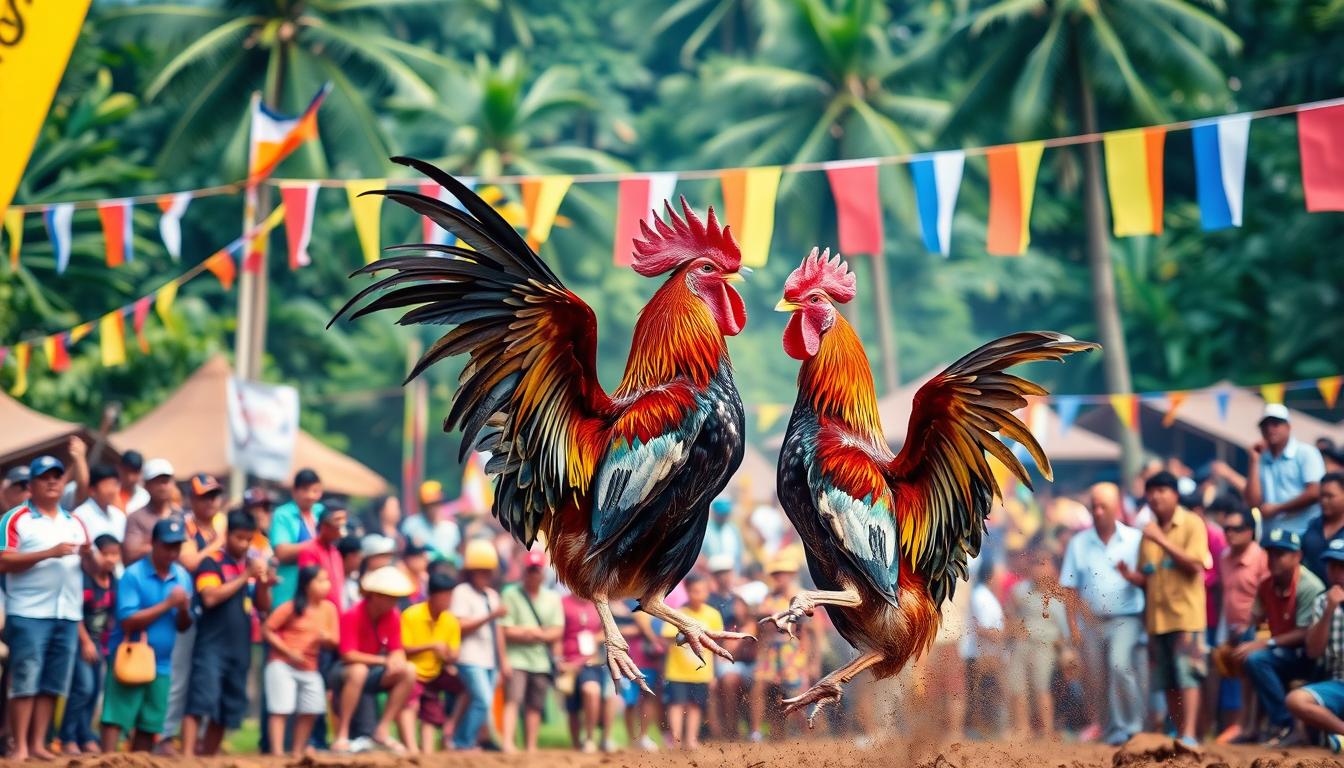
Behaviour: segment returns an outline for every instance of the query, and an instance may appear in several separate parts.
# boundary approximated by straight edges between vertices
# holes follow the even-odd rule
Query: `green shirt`
[[[506,627],[564,627],[564,615],[561,600],[555,592],[544,587],[531,601],[536,613],[528,606],[528,598],[519,584],[511,584],[502,589],[501,598],[507,612],[500,624]],[[506,640],[506,657],[511,669],[537,673],[552,672],[547,643]]]

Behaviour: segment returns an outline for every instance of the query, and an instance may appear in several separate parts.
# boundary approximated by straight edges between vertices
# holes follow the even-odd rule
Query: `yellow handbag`
[[[114,674],[117,681],[125,686],[138,686],[152,682],[156,676],[156,661],[154,651],[148,642],[146,633],[141,632],[137,641],[126,639],[119,645],[114,660]]]

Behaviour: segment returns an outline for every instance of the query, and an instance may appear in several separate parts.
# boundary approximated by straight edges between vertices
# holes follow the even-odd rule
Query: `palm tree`
[[[949,133],[960,131],[978,115],[1008,115],[1006,139],[1025,139],[1059,131],[1059,126],[1088,135],[1099,131],[1101,110],[1146,122],[1166,122],[1172,116],[1153,90],[1158,86],[1181,95],[1193,110],[1206,113],[1226,104],[1227,79],[1209,52],[1239,50],[1240,38],[1202,5],[1222,13],[1223,0],[997,0],[959,22],[951,38],[965,42],[983,63],[973,75],[948,124]],[[1097,325],[1104,348],[1105,385],[1113,394],[1133,391],[1109,248],[1109,215],[1106,209],[1100,146],[1095,142],[1082,145],[1087,254]],[[1122,430],[1126,477],[1137,471],[1141,451],[1136,434]]]
[[[659,2],[655,7],[666,7],[648,29],[648,37],[655,40],[664,37],[682,41],[679,51],[679,63],[688,69],[693,66],[697,55],[717,30],[720,40],[720,52],[729,53],[736,49],[750,48],[754,40],[752,24],[760,19],[752,17],[772,14],[780,4],[777,0],[679,0],[668,8]]]

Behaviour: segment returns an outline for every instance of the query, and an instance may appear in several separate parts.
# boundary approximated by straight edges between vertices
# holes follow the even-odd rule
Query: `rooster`
[[[642,610],[678,628],[690,649],[703,659],[705,649],[731,660],[719,641],[745,638],[741,633],[713,632],[662,602],[697,561],[711,503],[743,460],[744,415],[724,337],[739,334],[746,321],[745,306],[732,284],[741,280],[741,254],[729,228],[720,226],[711,207],[704,223],[681,198],[682,216],[665,204],[665,216],[641,225],[641,238],[634,241],[633,269],[646,278],[671,273],[638,317],[624,376],[614,393],[604,392],[596,370],[596,319],[591,308],[569,289],[497,212],[452,176],[427,163],[409,158],[392,158],[423,173],[453,194],[465,211],[410,191],[384,190],[377,192],[434,221],[470,247],[424,244],[396,246],[389,250],[422,252],[426,255],[392,255],[362,268],[356,274],[392,273],[357,293],[333,318],[333,322],[372,294],[378,297],[350,315],[352,319],[380,310],[411,307],[398,323],[455,326],[426,352],[407,377],[407,382],[441,359],[467,355],[443,430],[461,429],[461,456],[474,449],[492,453],[485,470],[496,479],[493,514],[526,548],[543,538],[560,580],[577,595],[596,604],[604,629],[612,679],[630,678],[649,691],[608,608],[611,600],[638,598]]]
[[[869,667],[877,678],[891,677],[927,649],[937,632],[941,606],[967,572],[967,561],[979,553],[986,517],[999,490],[985,455],[991,455],[1029,486],[1028,471],[994,432],[1023,444],[1047,479],[1052,472],[1039,444],[1012,411],[1026,406],[1024,396],[1046,394],[1040,386],[1002,371],[1028,361],[1054,360],[1098,345],[1047,332],[1017,333],[988,343],[954,363],[916,392],[905,446],[894,456],[883,437],[869,362],[856,332],[835,307],[855,297],[855,277],[841,258],[813,250],[787,280],[777,310],[791,313],[783,338],[785,352],[802,362],[798,378],[799,392],[779,458],[777,482],[779,501],[800,535],[817,589],[799,592],[786,610],[765,619],[792,635],[793,624],[823,605],[840,633],[860,655],[800,695],[781,701],[787,714],[812,703],[808,724],[824,706],[840,701],[843,686]]]

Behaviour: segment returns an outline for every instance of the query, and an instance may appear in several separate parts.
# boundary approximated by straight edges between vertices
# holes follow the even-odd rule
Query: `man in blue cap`
[[[742,563],[744,546],[741,535],[736,525],[731,519],[733,504],[727,496],[720,496],[711,502],[711,514],[703,541],[701,553],[707,561],[714,558],[731,558],[733,573],[740,571]]]
[[[6,575],[7,636],[11,657],[10,708],[15,744],[11,759],[51,759],[55,756],[46,749],[45,740],[52,718],[56,698],[67,695],[78,645],[78,624],[82,618],[83,582],[81,555],[89,552],[89,540],[83,525],[60,504],[65,467],[55,456],[40,456],[29,467],[31,496],[25,503],[8,511],[0,525],[0,572]]]
[[[143,634],[154,653],[156,676],[150,683],[134,686],[124,685],[117,680],[114,668],[110,666],[106,680],[102,716],[102,751],[108,754],[116,752],[122,733],[132,733],[132,751],[148,751],[164,728],[171,682],[171,661],[178,634],[192,626],[190,603],[193,588],[191,577],[177,561],[186,535],[182,519],[168,516],[153,525],[150,554],[127,567],[119,583],[114,624],[109,639],[109,654],[114,659],[121,643],[127,639],[136,640]]]
[[[1287,704],[1289,711],[1309,727],[1321,732],[1332,751],[1339,754],[1344,748],[1344,612],[1338,609],[1344,602],[1344,538],[1330,541],[1321,556],[1325,563],[1329,588],[1313,604],[1313,621],[1306,633],[1306,651],[1311,658],[1323,660],[1325,679],[1305,686],[1288,694]]]

